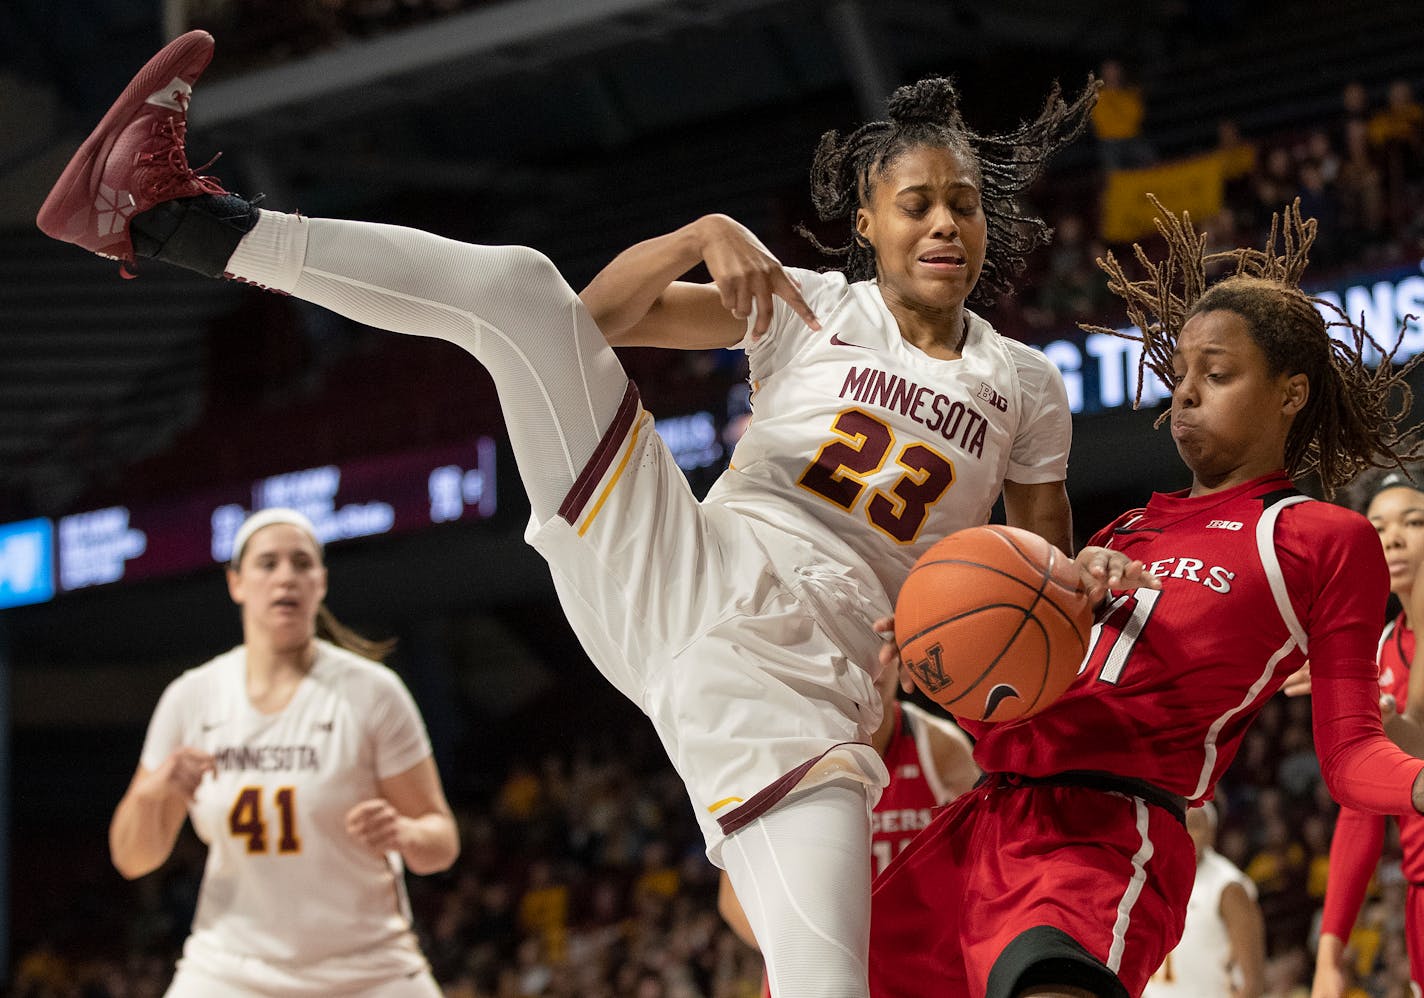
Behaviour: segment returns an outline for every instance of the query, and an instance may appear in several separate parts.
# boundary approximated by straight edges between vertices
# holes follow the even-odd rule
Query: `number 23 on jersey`
[[[799,485],[845,510],[852,511],[868,488],[867,478],[882,469],[896,445],[892,427],[863,410],[852,408],[839,413],[830,427],[837,437],[825,442],[797,481]],[[903,472],[889,490],[871,489],[863,511],[870,523],[899,543],[913,543],[925,523],[931,508],[956,481],[953,461],[917,440],[900,449],[894,459]]]

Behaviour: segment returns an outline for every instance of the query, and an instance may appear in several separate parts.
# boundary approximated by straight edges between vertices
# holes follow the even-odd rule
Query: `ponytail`
[[[397,640],[393,638],[377,641],[363,636],[339,621],[323,602],[317,609],[316,626],[317,637],[324,639],[346,650],[372,661],[381,662],[391,653],[397,644]]]

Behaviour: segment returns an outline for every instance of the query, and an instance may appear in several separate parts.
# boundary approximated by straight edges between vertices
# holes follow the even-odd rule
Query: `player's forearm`
[[[580,298],[605,336],[612,342],[646,316],[669,285],[701,262],[701,242],[697,234],[700,219],[670,233],[641,242],[620,253],[598,274],[580,294]]]
[[[1240,979],[1239,985],[1235,991],[1235,998],[1261,998],[1266,992],[1264,957],[1264,940],[1262,939],[1254,948],[1254,954],[1236,953],[1235,966]]]
[[[112,819],[109,834],[111,860],[117,871],[127,879],[136,879],[160,867],[172,852],[182,821],[183,811],[162,800],[153,800],[129,793],[121,801]]]
[[[1419,758],[1405,752],[1384,736],[1378,705],[1378,684],[1372,679],[1358,678],[1340,670],[1354,663],[1332,663],[1328,670],[1321,668],[1321,663],[1313,663],[1312,693],[1315,742],[1323,777],[1332,796],[1341,804],[1374,814],[1400,814],[1424,809],[1424,767]]]
[[[1342,937],[1331,932],[1322,932],[1319,938],[1316,963],[1317,970],[1330,970],[1342,968],[1343,964],[1345,941]]]
[[[417,874],[424,875],[440,872],[450,867],[458,857],[460,850],[459,836],[453,817],[447,813],[434,812],[418,817],[400,819],[399,836],[399,850],[408,869]]]
[[[1006,524],[1034,532],[1071,556],[1073,552],[1072,515],[1065,484],[1061,482],[1026,485],[1005,481],[1003,489]]]

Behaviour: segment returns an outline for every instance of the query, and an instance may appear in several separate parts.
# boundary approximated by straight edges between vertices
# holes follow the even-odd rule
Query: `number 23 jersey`
[[[861,582],[877,582],[892,601],[914,561],[931,543],[956,530],[986,522],[1006,478],[1023,485],[1063,481],[1071,437],[1071,417],[1062,376],[1043,353],[998,335],[989,323],[966,309],[966,338],[960,360],[937,359],[905,341],[875,282],[848,283],[842,273],[789,270],[823,327],[814,332],[778,298],[769,333],[746,345],[752,384],[752,417],[727,470],[706,499],[747,517],[777,564],[795,564],[798,557],[849,567]],[[796,555],[783,551],[789,541]]]
[[[283,710],[264,715],[253,708],[246,693],[246,654],[241,646],[181,675],[165,690],[151,721],[140,762],[153,771],[180,745],[198,748],[215,756],[216,775],[204,777],[188,815],[208,851],[199,902],[183,958],[219,976],[232,977],[252,957],[318,986],[313,994],[389,980],[427,967],[412,934],[399,858],[376,855],[345,832],[344,817],[354,804],[379,796],[378,781],[402,773],[432,754],[428,737],[410,693],[391,670],[319,640],[315,662]]]

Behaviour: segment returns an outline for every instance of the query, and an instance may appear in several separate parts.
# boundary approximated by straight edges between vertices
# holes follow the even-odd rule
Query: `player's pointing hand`
[[[765,334],[773,318],[774,298],[782,298],[814,331],[821,328],[817,318],[802,296],[799,287],[776,258],[754,234],[744,226],[725,215],[708,215],[697,222],[701,243],[701,256],[720,294],[723,305],[738,319],[746,320],[755,308],[756,318],[751,334],[754,340]]]

